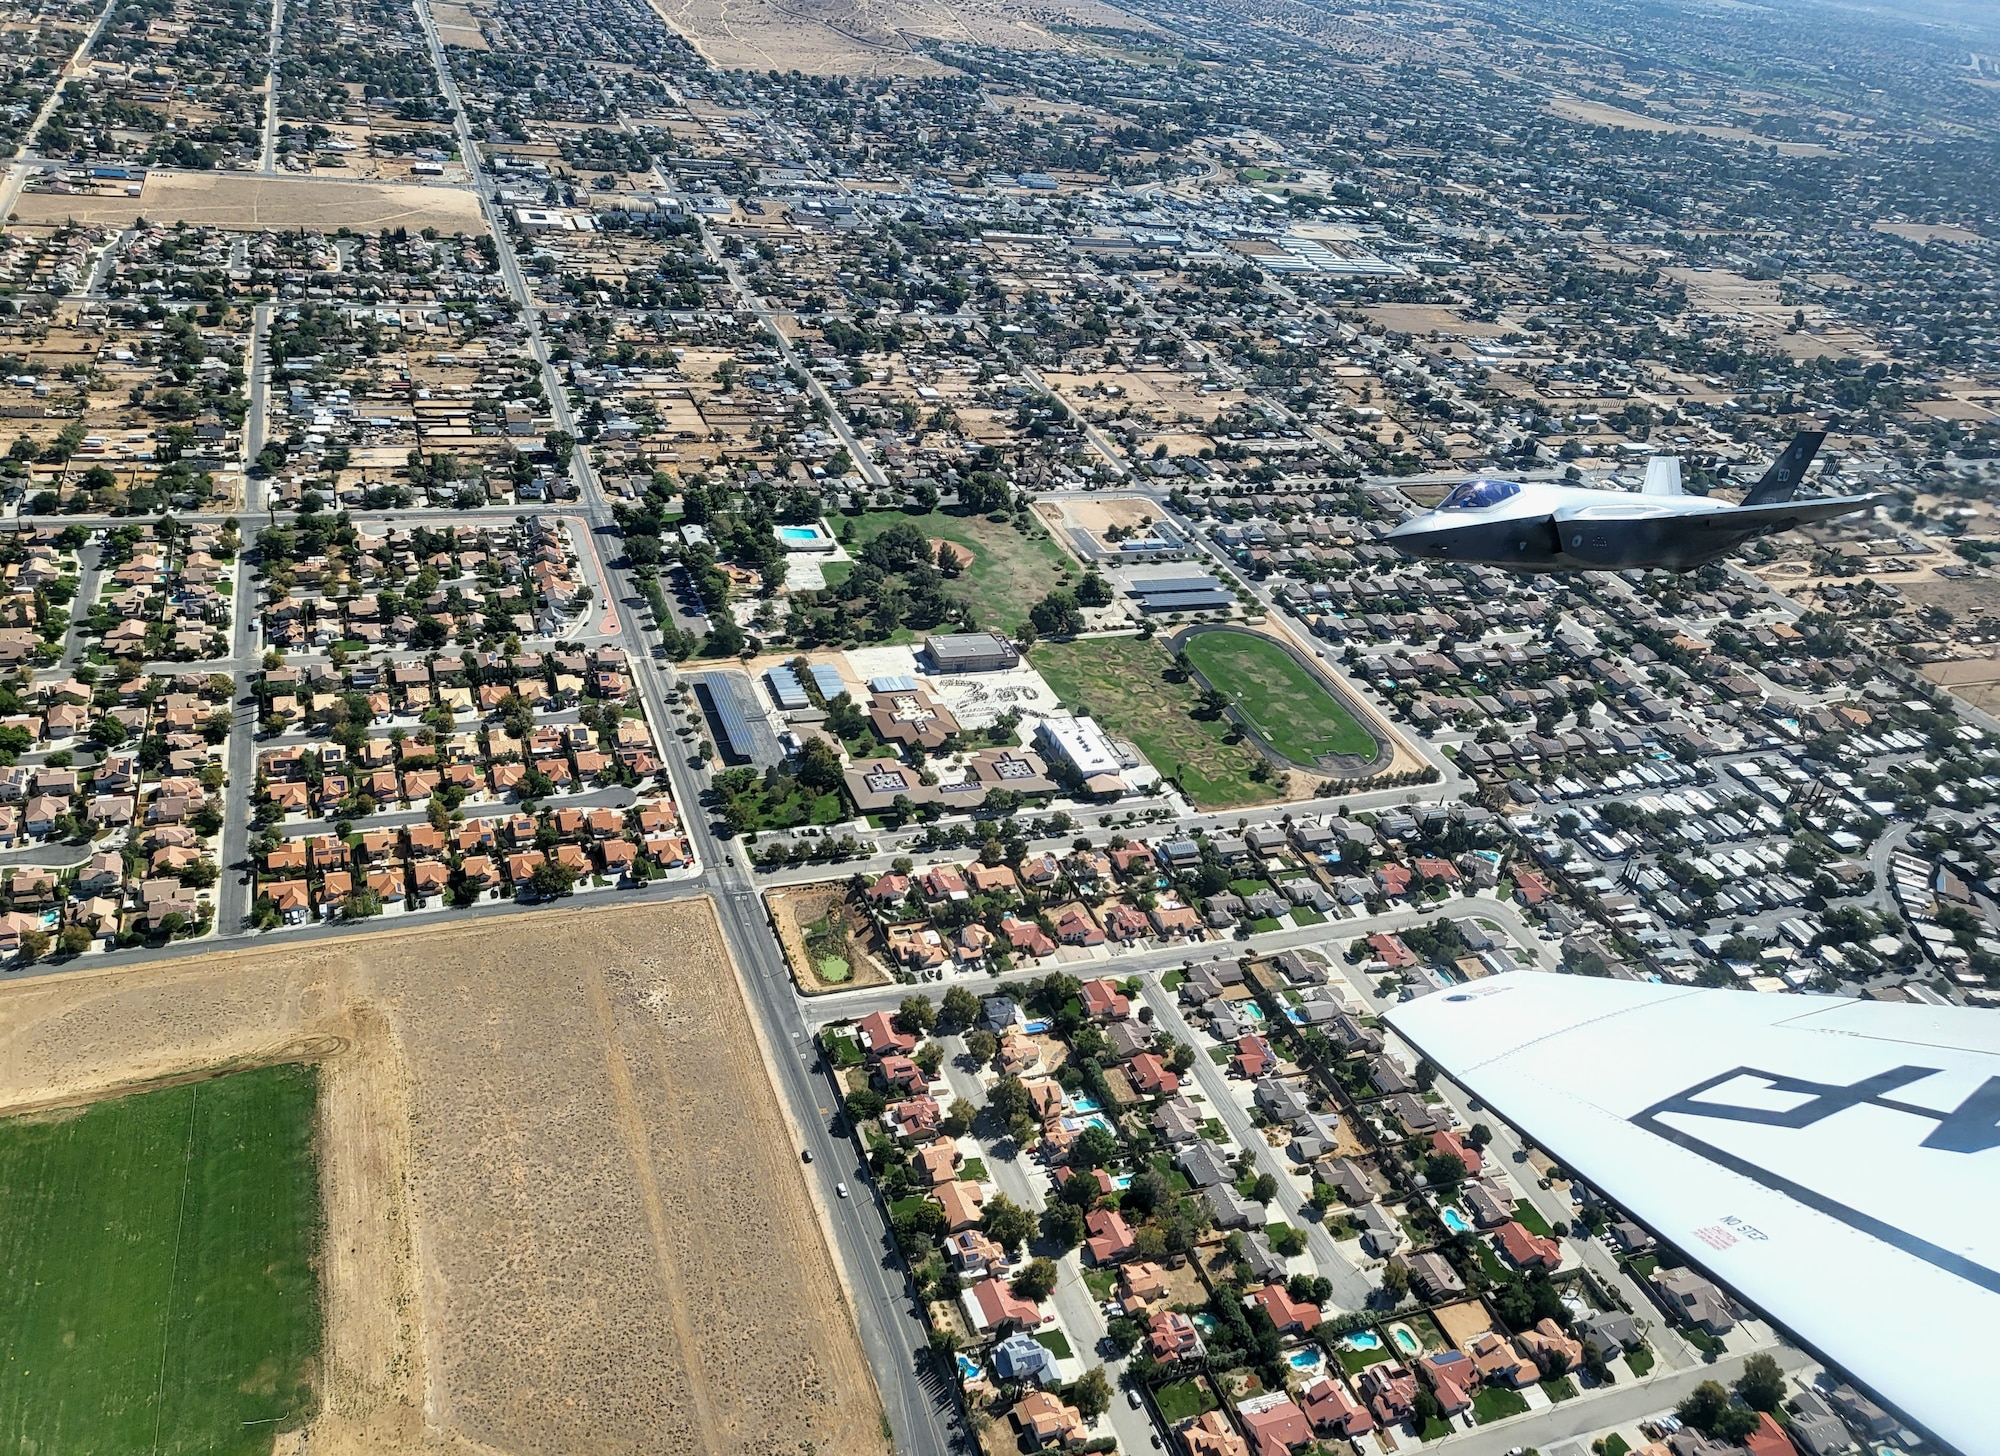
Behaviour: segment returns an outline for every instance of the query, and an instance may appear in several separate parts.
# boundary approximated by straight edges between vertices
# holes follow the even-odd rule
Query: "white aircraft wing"
[[[1971,1456],[2000,1453],[2000,1435],[1983,1358],[2000,1324],[2000,1017],[1982,1010],[1689,988],[1559,975],[1509,974],[1422,998],[1387,1012],[1391,1025],[1443,1071],[1705,1272],[1935,1438]]]

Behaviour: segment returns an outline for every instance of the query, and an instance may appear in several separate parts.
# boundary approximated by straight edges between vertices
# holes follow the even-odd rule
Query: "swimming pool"
[[[812,526],[780,526],[777,532],[781,540],[795,542],[817,542],[827,539],[819,528]]]
[[[1031,1035],[1045,1033],[1050,1029],[1050,1022],[1043,1019],[1026,1022],[1023,1028],[1024,1032]]]
[[[956,1357],[958,1371],[962,1380],[970,1381],[982,1378],[983,1372],[980,1366],[963,1353],[959,1352]]]
[[[1413,1356],[1421,1352],[1422,1346],[1420,1340],[1408,1326],[1399,1324],[1390,1330],[1391,1338],[1402,1353]]]
[[[1100,1110],[1100,1104],[1093,1098],[1085,1094],[1075,1094],[1070,1097],[1070,1104],[1074,1110],[1083,1113],[1096,1112]]]
[[[1267,1020],[1266,1014],[1261,1007],[1253,1001],[1247,1001],[1238,1004],[1237,1009],[1242,1013],[1246,1020],[1261,1023]]]
[[[1456,1234],[1463,1234],[1473,1232],[1473,1227],[1457,1209],[1447,1205],[1441,1212],[1441,1220],[1450,1231]]]
[[[1128,1189],[1132,1186],[1133,1179],[1132,1175],[1114,1175],[1112,1180],[1114,1188],[1122,1191]]]
[[[1357,1351],[1372,1351],[1382,1349],[1382,1340],[1376,1333],[1364,1330],[1355,1332],[1345,1337],[1342,1343],[1348,1348]]]
[[[1324,1354],[1316,1349],[1296,1351],[1288,1357],[1288,1365],[1295,1370],[1307,1372],[1319,1369],[1324,1364]]]

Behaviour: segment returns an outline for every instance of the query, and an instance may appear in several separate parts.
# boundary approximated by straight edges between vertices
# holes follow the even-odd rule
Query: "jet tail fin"
[[[1746,495],[1741,504],[1747,507],[1775,504],[1790,500],[1802,483],[1806,470],[1816,455],[1825,437],[1825,431],[1804,431],[1795,436],[1778,459]]]
[[[1654,455],[1649,460],[1641,493],[1650,496],[1679,496],[1683,494],[1679,457],[1670,455]]]

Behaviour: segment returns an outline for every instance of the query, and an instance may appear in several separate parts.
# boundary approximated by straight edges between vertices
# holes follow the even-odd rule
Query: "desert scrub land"
[[[21,1450],[268,1452],[276,1434],[302,1424],[315,1407],[312,1377],[322,1328],[315,1272],[320,1212],[313,1146],[316,1069],[294,1064],[239,1072],[159,1090],[0,1120],[0,1431]]]
[[[1174,777],[1197,807],[1212,809],[1267,802],[1279,797],[1279,782],[1254,777],[1263,759],[1249,742],[1228,742],[1231,726],[1224,716],[1197,717],[1198,690],[1154,639],[1138,637],[1099,637],[1036,644],[1031,653],[1032,664],[1068,708],[1088,711],[1110,734],[1133,741],[1161,773]]]
[[[485,923],[212,955],[187,962],[22,980],[0,987],[0,1113],[153,1079],[312,1046],[319,1063],[323,1329],[319,1413],[286,1452],[623,1453],[882,1453],[881,1409],[782,1109],[709,903],[697,901],[540,914],[497,929]]]

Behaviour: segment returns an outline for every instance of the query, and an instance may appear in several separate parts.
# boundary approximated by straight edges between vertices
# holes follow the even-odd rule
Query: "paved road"
[[[1271,1147],[1233,1095],[1226,1074],[1204,1054],[1196,1055],[1191,1072],[1208,1102],[1239,1146],[1254,1153],[1259,1172],[1273,1174],[1278,1186],[1276,1201],[1293,1228],[1305,1231],[1313,1263],[1332,1286],[1332,1302],[1345,1312],[1364,1309],[1375,1286],[1360,1269],[1342,1253],[1297,1188],[1292,1166],[1281,1152]],[[1155,1013],[1155,1024],[1180,1042],[1200,1047],[1180,1012],[1176,999],[1149,976],[1142,984],[1142,997]]]
[[[1687,1370],[1653,1375],[1644,1381],[1621,1383],[1614,1388],[1428,1444],[1423,1450],[1450,1452],[1454,1456],[1503,1456],[1517,1448],[1547,1450],[1556,1443],[1617,1427],[1631,1445],[1638,1445],[1637,1422],[1670,1411],[1705,1380],[1717,1380],[1726,1386],[1740,1376],[1746,1356],[1729,1358]],[[1803,1353],[1782,1346],[1768,1351],[1788,1372],[1811,1363]]]

